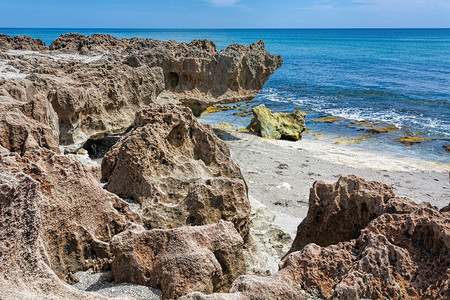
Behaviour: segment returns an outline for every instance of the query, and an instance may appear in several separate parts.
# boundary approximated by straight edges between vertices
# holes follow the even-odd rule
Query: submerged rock
[[[217,224],[177,228],[172,230],[145,230],[142,226],[132,225],[125,231],[115,236],[110,244],[115,257],[112,266],[112,276],[116,282],[131,282],[162,289],[162,299],[175,299],[186,293],[194,291],[209,293],[227,290],[236,277],[245,272],[242,251],[243,240],[234,228],[232,223],[222,221]]]
[[[430,141],[433,139],[429,138],[417,137],[406,136],[404,137],[395,138],[394,140],[399,142],[407,146],[413,146],[413,145],[421,143],[425,141]]]
[[[252,108],[253,114],[253,118],[247,128],[254,132],[258,132],[263,138],[280,139],[297,140],[301,139],[301,135],[305,128],[305,114],[298,111],[298,110],[293,113],[273,113],[263,104],[259,105],[259,106]]]
[[[151,228],[169,229],[189,225],[201,225],[215,223],[222,219],[232,222],[239,233],[243,236],[247,235],[250,209],[247,193],[247,187],[240,169],[231,159],[229,150],[225,143],[217,138],[210,127],[200,124],[189,109],[181,106],[152,104],[137,114],[132,130],[122,138],[105,156],[102,163],[102,177],[106,182],[105,188],[123,198],[133,199],[141,204],[141,211],[145,224]]]

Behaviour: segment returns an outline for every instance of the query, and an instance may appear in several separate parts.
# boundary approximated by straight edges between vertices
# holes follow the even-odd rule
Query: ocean
[[[263,39],[269,52],[283,56],[284,64],[267,82],[262,92],[253,100],[244,104],[250,107],[262,103],[274,111],[293,111],[296,107],[307,113],[306,118],[308,133],[303,135],[306,140],[320,138],[330,142],[354,141],[356,147],[389,152],[397,156],[413,157],[450,164],[450,153],[445,150],[444,145],[450,144],[450,29],[25,29],[18,29],[0,29],[0,33],[11,35],[26,35],[41,39],[48,45],[62,33],[76,32],[84,34],[105,33],[121,38],[139,37],[186,42],[196,39],[208,39],[214,41],[220,50],[233,43],[248,44]],[[229,110],[201,117],[201,121],[213,124],[224,122],[233,124],[235,128],[246,127],[252,116],[242,117],[234,115],[239,110]],[[354,121],[380,122],[384,126],[395,125],[399,130],[379,133],[368,132],[362,124]],[[416,137],[425,139],[420,143],[407,147],[396,139],[402,137]],[[332,122],[313,122],[327,116],[337,116],[342,118],[331,118]]]

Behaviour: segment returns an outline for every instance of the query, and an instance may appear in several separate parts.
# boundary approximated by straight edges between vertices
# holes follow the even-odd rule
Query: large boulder
[[[300,250],[287,255],[280,264],[280,270],[271,276],[263,277],[252,275],[244,275],[237,278],[232,285],[228,294],[203,295],[198,293],[187,294],[183,299],[269,299],[308,299],[317,297],[328,299],[359,299],[363,298],[376,299],[448,299],[450,295],[450,214],[447,207],[440,211],[426,203],[418,204],[407,198],[395,197],[390,189],[381,183],[365,181],[355,176],[347,176],[330,186],[318,181],[311,191],[311,198],[320,198],[323,205],[318,209],[315,201],[311,201],[310,221],[300,226],[316,226],[312,219],[324,221],[324,227],[318,227],[318,234],[313,236],[301,235],[312,243],[301,246]],[[339,225],[333,221],[338,217],[343,225]],[[344,235],[342,230],[348,230],[350,234]],[[322,239],[320,235],[326,235],[329,239]],[[324,246],[314,243],[315,239]],[[313,233],[313,228],[309,231],[302,231]],[[339,235],[336,239],[332,235]]]
[[[261,290],[272,290],[272,286],[281,286],[290,283],[289,291],[296,291],[298,285],[308,291],[326,299],[359,299],[363,298],[378,299],[384,298],[395,299],[403,298],[416,299],[447,299],[450,295],[450,270],[449,265],[450,233],[449,214],[439,212],[431,208],[420,208],[410,213],[398,214],[384,214],[369,223],[357,239],[343,242],[325,247],[321,247],[313,243],[306,246],[300,251],[292,253],[284,259],[280,266],[280,271],[271,277],[265,279],[249,276],[240,277],[232,286],[230,292],[260,293]],[[292,296],[284,298],[280,296],[276,299],[297,299]],[[255,287],[255,281],[267,283]]]
[[[195,40],[190,43],[180,43],[173,41],[164,42],[151,39],[134,38],[130,39],[118,39],[109,35],[97,34],[90,36],[86,36],[79,34],[67,34],[59,37],[51,44],[50,49],[72,53],[98,55],[106,52],[117,53],[124,57],[125,63],[133,67],[144,65],[152,67],[162,67],[164,75],[165,90],[159,97],[160,103],[181,103],[191,108],[197,116],[206,108],[217,103],[227,103],[253,99],[260,91],[270,75],[282,65],[282,57],[268,53],[262,40],[247,46],[234,44],[219,52],[213,42],[205,40]]]
[[[190,109],[181,106],[152,104],[137,114],[133,129],[120,140],[105,156],[102,162],[102,179],[106,181],[105,188],[121,197],[137,201],[141,206],[140,212],[146,225],[151,228],[169,229],[189,225],[200,225],[216,223],[221,219],[231,221],[242,236],[247,235],[250,207],[247,192],[247,187],[240,169],[231,159],[229,150],[225,143],[217,138],[210,127],[201,125],[193,115]]]
[[[264,104],[259,105],[259,106],[252,108],[253,118],[247,128],[251,131],[259,133],[263,138],[297,140],[301,139],[302,132],[305,130],[305,115],[297,110],[293,113],[272,113],[269,108],[266,108]]]
[[[217,224],[183,227],[170,230],[146,230],[141,226],[132,224],[127,230],[115,236],[111,242],[111,246],[115,257],[112,266],[112,276],[116,282],[133,282],[161,289],[163,299],[175,299],[184,294],[193,291],[209,293],[227,290],[234,279],[245,272],[242,253],[243,240],[231,223],[221,221]]]
[[[79,193],[71,188],[71,181],[78,175],[87,175],[88,179],[80,179],[85,183],[92,178],[87,174],[80,174],[80,170],[72,177],[69,173],[61,174],[61,180],[51,183],[51,178],[41,173],[42,169],[36,165],[31,164],[26,167],[20,165],[18,156],[0,151],[0,232],[0,300],[45,299],[107,299],[94,294],[78,291],[59,279],[57,275],[64,277],[72,271],[93,265],[95,260],[94,254],[98,255],[98,260],[102,260],[102,255],[106,249],[107,237],[102,241],[99,219],[106,218],[100,223],[103,228],[116,220],[120,220],[120,213],[112,211],[112,202],[102,198],[99,192],[91,189],[87,191],[84,184],[80,185],[80,193],[93,193],[93,197],[84,203],[80,203]],[[53,176],[58,176],[59,172],[69,172],[73,170],[55,167]],[[98,200],[106,207],[93,207]],[[65,196],[61,197],[62,189],[67,189]],[[50,160],[47,164],[52,164],[56,160]],[[99,210],[103,210],[104,214],[98,214]]]
[[[109,241],[114,235],[123,230],[124,225],[131,221],[139,222],[139,217],[129,209],[128,204],[115,195],[103,189],[99,182],[99,172],[98,167],[84,165],[74,155],[60,155],[44,148],[27,151],[22,157],[13,152],[0,154],[0,173],[7,174],[11,172],[20,176],[33,179],[30,185],[30,195],[28,199],[38,212],[40,221],[34,225],[20,224],[24,227],[33,226],[42,242],[42,248],[48,260],[44,261],[61,279],[69,279],[71,273],[92,267],[99,270],[107,268],[112,257],[109,247]],[[2,228],[7,231],[16,226],[14,222],[26,222],[30,218],[34,218],[37,213],[23,208],[20,204],[21,194],[8,193],[6,199],[2,197],[2,205],[7,205],[7,208],[2,208],[1,217],[6,219],[2,221]],[[6,233],[1,239],[3,246],[13,244]],[[16,190],[21,191],[21,184],[17,182]],[[6,189],[13,184],[5,181]],[[7,218],[11,214],[19,219]],[[8,213],[2,209],[9,209]]]
[[[301,250],[305,246],[310,243],[314,243],[321,246],[328,246],[328,245],[357,238],[361,230],[366,227],[368,223],[386,211],[385,206],[389,199],[394,198],[394,193],[391,187],[380,182],[371,181],[367,181],[357,176],[352,175],[339,178],[335,184],[327,184],[322,181],[316,181],[310,191],[309,200],[309,209],[306,217],[297,228],[297,234],[291,248],[290,252]]]

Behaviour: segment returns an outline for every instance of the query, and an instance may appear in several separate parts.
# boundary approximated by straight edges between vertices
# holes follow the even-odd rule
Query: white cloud
[[[204,0],[207,2],[213,5],[218,6],[233,6],[237,4],[237,3],[241,1],[242,0]]]

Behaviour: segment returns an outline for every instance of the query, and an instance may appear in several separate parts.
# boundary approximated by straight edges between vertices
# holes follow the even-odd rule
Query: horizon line
[[[307,29],[318,30],[325,29],[330,30],[335,29],[339,30],[346,29],[450,29],[450,27],[242,27],[238,28],[216,27],[194,27],[190,28],[176,27],[173,28],[167,27],[105,27],[0,27],[0,29],[117,29],[140,30],[262,30],[275,30],[279,29],[290,30],[302,30]]]

